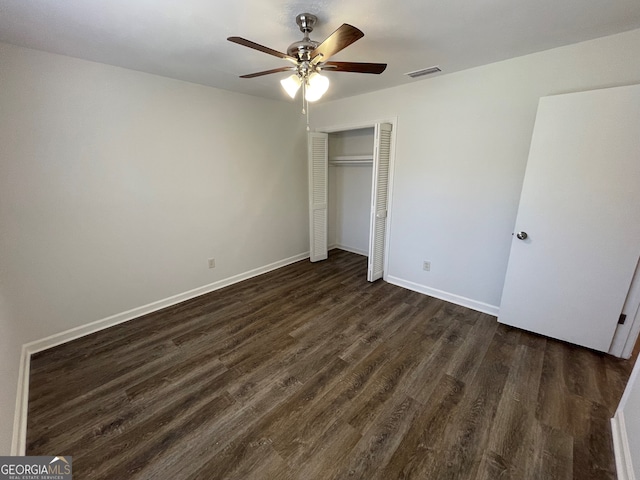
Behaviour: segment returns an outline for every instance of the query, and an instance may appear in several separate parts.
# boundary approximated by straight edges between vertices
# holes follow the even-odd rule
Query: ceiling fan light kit
[[[328,78],[315,72],[304,78],[297,74],[292,75],[280,81],[281,84],[286,93],[293,99],[305,80],[305,93],[304,97],[306,101],[313,102],[320,99],[328,89],[330,83]]]
[[[302,83],[301,78],[296,74],[295,74],[281,80],[280,82],[283,88],[290,97],[294,99]]]
[[[240,76],[243,78],[253,78],[274,73],[292,71],[296,72],[280,82],[287,94],[293,99],[302,85],[304,94],[303,102],[313,102],[318,100],[325,94],[329,87],[329,79],[320,73],[323,69],[327,71],[379,74],[385,70],[387,65],[378,63],[340,62],[328,61],[329,58],[364,36],[363,32],[348,24],[343,24],[321,43],[310,39],[309,35],[317,22],[317,16],[307,13],[303,13],[296,16],[296,21],[303,35],[303,39],[293,43],[288,47],[286,54],[261,45],[241,37],[229,37],[227,40],[291,62],[293,65]],[[303,113],[308,113],[308,108],[303,105]]]
[[[314,71],[307,79],[305,94],[305,99],[309,102],[314,102],[320,99],[329,88],[329,78],[318,73]]]

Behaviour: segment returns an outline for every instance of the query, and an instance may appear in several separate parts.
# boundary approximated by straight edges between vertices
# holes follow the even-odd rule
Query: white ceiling
[[[269,98],[286,99],[277,81],[287,74],[279,74],[250,79],[238,79],[238,75],[289,65],[286,61],[225,41],[228,36],[237,35],[280,51],[303,36],[294,21],[298,13],[307,12],[318,15],[319,23],[310,37],[320,42],[344,22],[362,29],[366,36],[336,55],[333,60],[388,63],[388,69],[381,75],[330,72],[331,87],[324,99],[336,99],[416,81],[405,76],[406,72],[437,65],[447,73],[640,27],[640,0],[309,0],[0,0],[0,41]]]

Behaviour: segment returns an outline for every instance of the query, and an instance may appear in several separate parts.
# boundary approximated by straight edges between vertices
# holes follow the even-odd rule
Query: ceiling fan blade
[[[234,43],[244,46],[284,59],[297,63],[297,59],[291,56],[256,43],[241,37],[234,36],[232,37],[228,37],[227,40]]]
[[[270,74],[282,72],[287,71],[291,71],[296,70],[296,68],[292,66],[290,67],[282,67],[270,70],[253,73],[240,76],[240,78],[252,78]]]
[[[321,68],[328,71],[345,72],[367,73],[372,74],[381,74],[386,68],[388,64],[378,63],[346,62],[338,62],[331,61],[327,62],[320,63]]]
[[[364,36],[364,33],[355,27],[348,24],[343,24],[318,46],[311,54],[312,59],[322,54],[321,61],[325,61],[332,56],[353,43]]]

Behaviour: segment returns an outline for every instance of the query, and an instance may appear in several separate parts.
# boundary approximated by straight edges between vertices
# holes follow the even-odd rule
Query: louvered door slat
[[[328,135],[323,133],[310,133],[308,137],[309,183],[309,199],[310,217],[309,221],[310,231],[310,260],[313,262],[327,259],[328,255],[327,248],[327,219],[328,211],[327,207],[328,187]]]
[[[391,135],[392,128],[391,124],[377,124],[375,131],[375,140],[372,194],[371,225],[369,246],[368,281],[374,281],[383,277],[384,265],[384,257],[388,200],[388,192],[390,167]]]

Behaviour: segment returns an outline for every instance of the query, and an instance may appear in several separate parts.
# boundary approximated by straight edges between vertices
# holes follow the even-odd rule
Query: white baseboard
[[[38,352],[110,327],[176,304],[225,287],[288,265],[309,257],[309,253],[304,253],[261,267],[200,287],[139,307],[59,333],[50,336],[36,341],[25,344],[30,354]]]
[[[28,408],[29,377],[30,369],[30,354],[24,344],[21,351],[17,389],[16,402],[11,449],[11,456],[24,456],[26,445],[26,432]]]
[[[45,350],[70,341],[128,321],[153,312],[211,292],[291,264],[310,257],[308,251],[231,277],[160,300],[80,326],[23,345],[21,354],[18,384],[11,453],[13,455],[25,455],[30,360],[32,354]]]
[[[354,247],[351,247],[339,244],[335,244],[330,247],[330,249],[338,249],[357,254],[365,256],[368,256],[368,251],[359,249]]]
[[[440,290],[429,287],[396,277],[386,275],[385,280],[389,283],[414,291],[437,298],[484,313],[495,316],[497,316],[499,311],[499,307]]]
[[[611,420],[611,424],[617,473],[618,480],[636,480],[631,459],[631,453],[627,435],[623,411],[618,410],[615,415]]]

